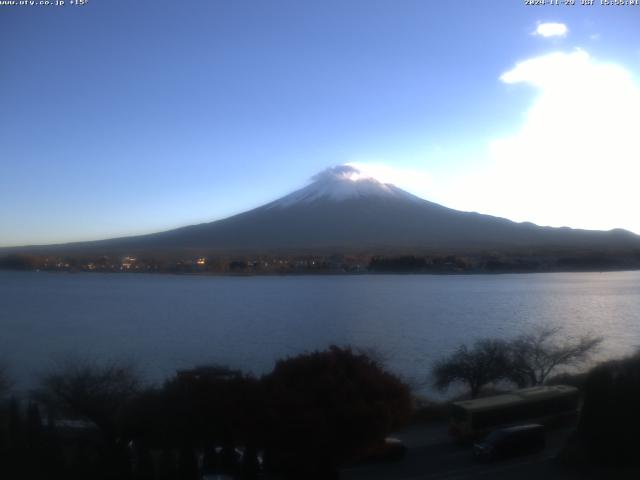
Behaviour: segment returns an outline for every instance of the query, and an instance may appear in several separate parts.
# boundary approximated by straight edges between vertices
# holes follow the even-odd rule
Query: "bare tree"
[[[432,369],[433,382],[435,387],[441,390],[445,390],[452,384],[457,382],[467,384],[472,398],[476,398],[484,385],[506,378],[508,374],[509,348],[505,341],[494,339],[482,339],[475,342],[471,350],[465,345],[461,345],[455,353],[448,357],[437,362]]]
[[[522,335],[510,342],[509,347],[510,358],[509,365],[509,379],[521,387],[541,385],[556,368],[576,366],[588,360],[597,350],[603,340],[602,338],[589,334],[561,339],[562,327],[542,326],[527,334]]]
[[[34,392],[34,397],[49,408],[68,416],[88,420],[94,423],[109,439],[115,435],[115,418],[123,406],[139,391],[141,383],[133,365],[125,363],[109,363],[101,364],[85,361],[65,361],[42,378],[40,388]]]

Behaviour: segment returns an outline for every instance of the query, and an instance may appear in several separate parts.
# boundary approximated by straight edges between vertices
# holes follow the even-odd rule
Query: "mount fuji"
[[[625,230],[597,231],[562,228],[542,227],[529,223],[517,223],[506,219],[475,213],[453,210],[413,195],[391,184],[381,182],[348,165],[331,167],[314,176],[309,185],[270,203],[246,212],[220,220],[147,235],[43,247],[30,247],[29,250],[49,251],[53,249],[114,252],[172,251],[176,250],[238,252],[357,250],[366,252],[387,251],[465,250],[531,248],[640,248],[640,237]]]

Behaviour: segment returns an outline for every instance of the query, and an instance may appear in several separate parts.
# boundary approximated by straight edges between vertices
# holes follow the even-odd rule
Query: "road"
[[[563,469],[552,461],[561,449],[573,427],[568,427],[552,430],[547,433],[547,447],[542,452],[505,461],[499,461],[485,464],[475,461],[471,445],[455,445],[448,436],[446,423],[431,425],[413,426],[395,435],[402,440],[408,448],[407,456],[401,461],[393,463],[384,463],[360,465],[341,470],[341,480],[423,480],[492,479],[541,479],[550,480],[555,479],[584,478],[584,475],[578,475]]]

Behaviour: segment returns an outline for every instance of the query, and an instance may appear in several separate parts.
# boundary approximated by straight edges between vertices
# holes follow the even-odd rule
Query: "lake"
[[[101,359],[125,359],[134,361],[149,381],[159,381],[179,368],[211,363],[223,364],[260,374],[270,371],[276,359],[336,344],[379,350],[387,359],[388,367],[416,385],[424,381],[433,361],[449,353],[462,343],[486,336],[509,338],[540,324],[562,325],[567,334],[594,333],[605,336],[599,359],[628,354],[640,345],[640,272],[477,275],[389,275],[226,277],[176,275],[18,272],[0,271],[0,359],[8,366],[20,389],[28,388],[54,362],[71,356]]]

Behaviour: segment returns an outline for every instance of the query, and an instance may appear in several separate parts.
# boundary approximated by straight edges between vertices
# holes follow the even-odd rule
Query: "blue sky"
[[[426,198],[453,207],[546,224],[591,228],[625,227],[640,233],[640,222],[634,212],[640,198],[634,190],[637,170],[640,93],[640,6],[524,6],[522,1],[452,2],[418,0],[358,1],[204,1],[90,0],[85,6],[0,6],[0,232],[0,245],[63,242],[144,233],[221,218],[260,205],[305,184],[312,175],[328,166],[351,162]],[[540,26],[551,22],[566,26],[545,36]]]

